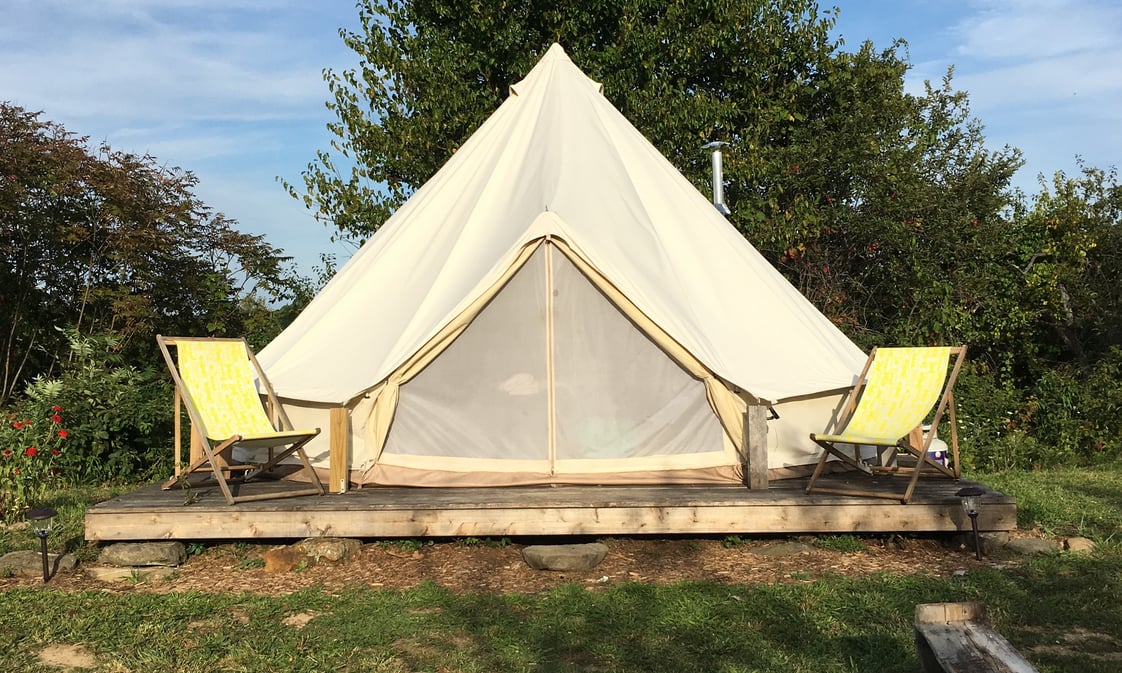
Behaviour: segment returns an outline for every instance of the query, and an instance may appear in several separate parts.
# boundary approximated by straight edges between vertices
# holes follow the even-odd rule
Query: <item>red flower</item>
[[[12,455],[12,451],[9,449],[5,449],[0,455],[1,455],[6,458],[6,457],[10,457]]]
[[[69,434],[65,429],[63,429],[58,431],[58,436],[63,439],[68,438]]]
[[[18,474],[21,472],[20,468],[14,468],[13,470],[13,474]]]
[[[12,423],[12,427],[17,430],[22,430],[25,425],[25,423],[20,421],[13,421]]]
[[[38,454],[38,449],[33,446],[29,446],[24,452],[25,456],[33,457]]]
[[[52,422],[57,424],[62,422],[62,417],[57,414],[53,414],[50,419]]]
[[[62,411],[63,410],[59,405],[58,407],[57,405],[52,407],[52,411],[56,412],[57,413]]]
[[[52,456],[56,456],[60,455],[61,451],[58,449],[51,449],[51,454]]]

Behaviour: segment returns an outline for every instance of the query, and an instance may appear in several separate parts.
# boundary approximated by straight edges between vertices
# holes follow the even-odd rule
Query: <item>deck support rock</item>
[[[178,566],[186,561],[186,549],[183,543],[175,541],[119,543],[107,546],[100,552],[98,562],[105,565],[130,567],[149,566]]]
[[[590,570],[600,563],[606,556],[609,550],[607,546],[601,543],[591,543],[587,544],[539,545],[526,546],[523,550],[523,558],[530,567],[539,570],[548,570],[568,572],[581,572]]]

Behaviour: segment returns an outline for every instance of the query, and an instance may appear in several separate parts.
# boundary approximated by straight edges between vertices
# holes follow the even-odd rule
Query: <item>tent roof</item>
[[[655,322],[715,374],[761,398],[772,401],[850,386],[866,356],[769,264],[663,156],[602,96],[602,88],[575,66],[559,45],[553,45],[524,79],[511,87],[511,95],[428,182],[421,187],[339,271],[294,322],[258,355],[280,397],[340,404],[381,382],[502,275],[526,243],[544,235],[562,237]]]

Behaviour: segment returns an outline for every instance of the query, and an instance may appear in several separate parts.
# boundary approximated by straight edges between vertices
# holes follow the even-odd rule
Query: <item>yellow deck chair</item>
[[[843,430],[837,434],[811,434],[810,438],[824,449],[806,491],[898,499],[905,505],[911,500],[919,478],[924,472],[959,479],[960,465],[953,387],[966,353],[966,346],[954,347],[874,348],[847,401],[841,426]],[[831,455],[867,474],[910,474],[910,480],[903,494],[879,492],[872,490],[826,488],[816,485]],[[949,409],[952,466],[948,467],[928,457],[928,450],[944,413]],[[879,465],[871,465],[861,459],[861,446],[878,446]],[[900,466],[897,459],[901,453],[915,458],[915,467]],[[931,431],[924,436],[921,427],[933,408],[937,409],[931,421]],[[842,444],[852,447],[843,449]]]
[[[168,337],[157,335],[157,340],[176,386],[175,419],[176,475],[164,485],[164,491],[184,482],[195,472],[212,472],[228,504],[254,500],[324,494],[324,489],[303,448],[320,430],[295,430],[280,404],[261,367],[244,339]],[[282,461],[293,454],[297,456],[313,487],[239,496],[231,492],[230,481],[245,481],[274,469]],[[194,438],[192,445],[201,447],[201,455],[193,455],[189,465],[181,470],[180,405],[185,407],[191,422]],[[266,460],[259,464],[234,464],[233,458],[234,447],[251,450],[268,449]],[[254,378],[260,382],[277,422],[271,421],[266,412]],[[229,478],[235,471],[243,475],[237,480]],[[175,347],[177,357],[173,359],[170,349]]]

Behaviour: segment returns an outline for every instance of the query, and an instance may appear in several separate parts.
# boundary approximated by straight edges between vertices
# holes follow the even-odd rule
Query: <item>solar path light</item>
[[[25,514],[25,518],[29,521],[35,534],[39,538],[42,559],[43,577],[43,582],[47,583],[51,577],[47,547],[47,540],[51,531],[51,519],[57,515],[57,510],[48,507],[30,510]]]
[[[981,507],[977,497],[985,493],[984,489],[977,487],[966,487],[959,490],[955,495],[961,499],[962,506],[965,512],[970,517],[974,539],[976,559],[982,560],[982,549],[977,520],[980,508]]]

